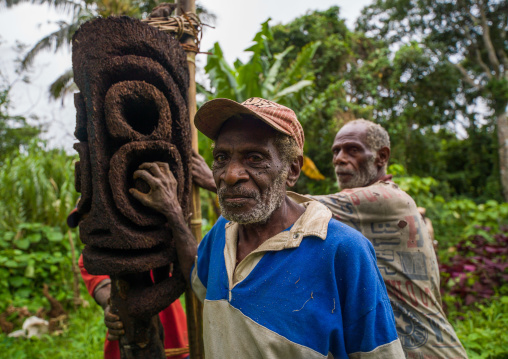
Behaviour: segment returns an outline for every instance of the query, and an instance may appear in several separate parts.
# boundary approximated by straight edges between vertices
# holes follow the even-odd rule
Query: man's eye
[[[251,155],[247,158],[252,162],[259,162],[263,160],[263,158],[261,156],[257,155]]]
[[[226,156],[224,155],[218,154],[220,155],[215,156],[214,160],[216,161],[214,162],[220,163],[224,162],[226,160]]]
[[[351,149],[350,147],[350,152],[353,153],[357,153],[358,152],[358,148],[354,147],[352,147]]]

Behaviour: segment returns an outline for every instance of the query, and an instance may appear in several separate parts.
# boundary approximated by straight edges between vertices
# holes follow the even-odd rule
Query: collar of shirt
[[[261,259],[264,253],[270,251],[278,251],[286,249],[299,247],[304,237],[311,236],[316,236],[325,241],[327,234],[328,224],[332,216],[331,211],[325,206],[317,201],[311,199],[292,192],[287,192],[288,197],[295,202],[303,205],[306,209],[305,211],[289,230],[285,230],[268,239],[252,252],[247,255],[237,266],[236,263],[236,258],[238,234],[238,228],[239,224],[235,222],[230,222],[226,224],[226,242],[224,251],[224,255],[230,284],[230,289],[248,275]]]

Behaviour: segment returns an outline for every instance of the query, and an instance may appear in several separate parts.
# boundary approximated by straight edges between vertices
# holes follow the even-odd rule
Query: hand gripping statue
[[[185,54],[176,39],[139,21],[124,17],[111,17],[107,19],[99,18],[86,23],[74,35],[72,43],[74,76],[80,92],[75,95],[77,114],[75,137],[80,141],[75,146],[80,158],[76,165],[76,189],[82,194],[77,210],[80,216],[80,238],[86,246],[83,252],[84,266],[91,275],[110,275],[112,280],[111,307],[123,321],[126,333],[121,342],[122,357],[151,358],[165,358],[160,323],[157,314],[182,294],[187,285],[179,269],[170,231],[163,215],[139,203],[128,191],[133,188],[146,193],[151,189],[141,178],[134,179],[134,172],[145,163],[155,163],[160,171],[171,171],[178,184],[178,200],[185,215],[189,214],[191,179],[190,174],[191,146],[186,97],[189,82]]]

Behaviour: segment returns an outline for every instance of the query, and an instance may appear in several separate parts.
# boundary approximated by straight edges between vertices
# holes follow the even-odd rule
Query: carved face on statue
[[[142,205],[129,194],[128,189],[134,187],[141,191],[148,191],[148,185],[141,180],[133,180],[133,172],[144,162],[167,162],[178,183],[178,198],[184,213],[189,214],[190,176],[190,131],[186,100],[188,84],[186,57],[178,42],[166,34],[138,21],[126,17],[112,18],[97,19],[84,24],[73,37],[73,65],[75,80],[80,90],[75,96],[77,119],[75,135],[80,142],[75,145],[81,159],[76,165],[76,188],[82,194],[77,212],[82,216],[79,224],[81,240],[87,245],[83,253],[85,266],[91,274],[119,275],[154,271],[156,281],[168,280],[170,263],[176,258],[172,245],[171,236],[163,216]]]

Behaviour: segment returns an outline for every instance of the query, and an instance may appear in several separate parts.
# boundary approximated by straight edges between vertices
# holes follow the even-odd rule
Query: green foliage
[[[402,41],[390,49],[390,23],[386,22],[385,32],[378,31],[374,22],[370,27],[362,26],[356,31],[349,31],[341,18],[338,6],[326,10],[309,13],[287,24],[272,27],[273,39],[269,45],[273,52],[280,52],[289,47],[296,48],[283,59],[283,67],[294,61],[294,53],[310,43],[320,40],[321,44],[312,60],[306,63],[304,70],[315,74],[314,85],[305,88],[305,96],[293,107],[304,127],[306,138],[306,153],[329,180],[314,184],[303,177],[297,185],[297,191],[306,192],[310,186],[319,193],[324,193],[333,188],[335,178],[331,162],[330,146],[338,129],[346,122],[355,118],[365,118],[381,124],[389,133],[391,138],[392,162],[403,165],[410,174],[422,177],[434,177],[450,194],[471,197],[478,202],[500,197],[501,191],[496,144],[497,140],[495,128],[481,120],[485,115],[471,110],[473,98],[463,91],[462,74],[453,64],[432,52],[427,45],[417,41]],[[384,5],[383,10],[365,11],[368,15],[390,17],[393,13],[384,11],[396,2],[409,14],[416,12],[411,8],[421,6],[421,1],[378,1],[373,7]],[[402,22],[406,15],[398,8],[396,13],[401,16],[395,20]],[[402,38],[407,30],[402,26],[398,29]],[[494,81],[491,85],[502,90],[502,84]],[[364,21],[372,20],[366,14]],[[422,19],[414,17],[415,24]],[[435,7],[429,4],[428,12]],[[373,31],[379,36],[370,36]]]
[[[486,126],[479,127],[471,126],[467,131],[468,138],[460,140],[448,131],[442,130],[437,133],[436,142],[439,141],[436,147],[437,159],[438,163],[434,166],[427,165],[432,175],[441,181],[449,184],[450,189],[454,189],[452,194],[466,195],[480,202],[493,198],[500,198],[501,189],[498,165],[497,148],[495,138],[495,132],[492,127]]]
[[[493,232],[499,232],[502,225],[508,224],[508,203],[491,200],[479,204],[470,199],[451,197],[448,188],[432,177],[407,176],[404,166],[397,164],[389,165],[388,173],[393,174],[395,182],[414,199],[418,206],[426,207],[426,216],[432,220],[436,239],[439,243],[440,248],[445,249],[442,253],[442,259],[447,256],[446,249],[457,244],[461,240],[477,234],[483,235],[491,239],[491,235],[481,228],[489,227]]]
[[[293,51],[293,47],[288,47],[282,51],[273,55],[268,44],[274,39],[267,20],[261,26],[261,30],[253,37],[254,45],[244,51],[252,53],[250,59],[245,63],[237,59],[232,67],[226,62],[220,45],[216,43],[211,51],[212,55],[208,57],[205,69],[210,79],[212,90],[204,92],[208,99],[219,98],[226,98],[241,102],[252,97],[260,97],[273,100],[285,105],[296,103],[300,100],[305,88],[311,85],[314,78],[313,73],[304,71],[305,64],[313,58],[321,42],[314,42],[304,47],[296,53],[293,61],[286,67],[282,65],[286,57]]]
[[[504,359],[508,357],[508,333],[506,329],[508,326],[508,296],[505,295],[491,300],[484,304],[474,305],[469,308],[467,312],[449,311],[448,318],[453,325],[458,336],[465,348],[470,359]],[[444,298],[452,303],[454,298]]]
[[[389,166],[387,173],[394,175],[394,180],[402,190],[409,194],[415,201],[418,205],[426,208],[433,207],[435,201],[433,190],[438,185],[438,181],[431,177],[408,176],[404,167],[399,164],[393,164]],[[438,201],[443,202],[442,197],[438,197]]]
[[[61,75],[50,85],[49,92],[51,97],[55,99],[61,98],[63,104],[63,100],[66,96],[78,91],[77,85],[74,83],[73,70],[69,69]]]
[[[320,42],[322,44],[316,51],[316,55],[306,61],[305,68],[315,73],[316,78],[315,83],[318,93],[339,79],[337,75],[343,72],[350,57],[353,53],[353,48],[355,45],[354,36],[347,28],[343,19],[339,19],[339,8],[335,6],[327,10],[323,11],[316,11],[298,18],[286,25],[277,25],[273,27],[273,42],[270,44],[272,49],[276,53],[280,53],[289,47],[293,47],[297,49],[302,49],[312,43]],[[288,66],[291,62],[295,61],[297,52],[293,52],[286,57],[282,66]]]
[[[47,284],[52,296],[64,303],[68,303],[72,296],[72,263],[69,236],[76,238],[76,234],[62,232],[61,228],[35,223],[21,223],[15,231],[0,231],[0,314],[10,305],[19,306],[26,306],[30,311],[35,312],[42,307],[49,308],[49,304],[42,294],[43,284]]]
[[[44,283],[48,285],[50,292],[56,299],[64,302],[72,296],[71,256],[68,230],[66,226],[66,217],[76,203],[77,195],[74,189],[74,157],[69,156],[62,150],[47,150],[41,142],[34,141],[24,150],[18,150],[16,154],[6,159],[0,170],[0,242],[0,312],[10,304],[17,306],[27,305],[33,312],[42,306],[48,307],[47,301],[42,295],[42,287]]]
[[[411,133],[408,140],[410,145],[405,149],[399,144],[392,145],[392,163],[403,165],[407,162],[407,172],[421,177],[432,177],[440,182],[440,193],[444,195],[468,197],[473,199],[477,202],[484,202],[491,198],[500,198],[500,182],[499,173],[496,169],[497,158],[494,135],[491,128],[485,126],[478,129],[472,128],[468,130],[468,137],[460,140],[457,135],[445,129],[434,132],[419,133],[415,131]],[[390,132],[393,144],[393,136]]]
[[[27,146],[29,142],[40,134],[41,130],[39,127],[30,125],[25,117],[21,116],[12,116],[9,112],[10,99],[9,98],[10,86],[6,85],[6,81],[0,71],[0,80],[4,81],[0,85],[0,166],[3,164],[7,157],[19,150]]]
[[[504,110],[503,106],[505,106],[508,102],[508,78],[491,78],[485,87],[486,89],[486,95],[489,98],[496,113],[502,113]]]
[[[75,205],[78,196],[74,188],[74,157],[67,155],[64,150],[46,149],[45,145],[35,140],[24,150],[19,150],[9,158],[5,162],[0,169],[0,199],[0,233],[7,230],[16,230],[21,223],[42,223],[52,226],[57,226],[63,230],[66,228],[65,220],[69,212]]]
[[[484,232],[491,234],[490,238],[479,234],[461,240],[453,249],[454,256],[440,263],[441,279],[441,286],[446,293],[448,298],[453,298],[453,305],[460,310],[464,305],[469,306],[474,303],[483,303],[494,296],[504,295],[508,294],[508,244],[507,227],[498,232],[493,232],[484,227]],[[447,304],[451,304],[448,299]]]
[[[448,128],[463,127],[468,133],[469,138],[463,141],[467,146],[462,147],[477,150],[475,145],[483,136],[479,136],[483,126],[488,128],[489,137],[487,145],[492,150],[483,154],[483,159],[492,165],[483,174],[484,183],[475,190],[462,187],[468,174],[467,169],[460,173],[460,194],[477,195],[473,192],[489,192],[501,198],[499,169],[508,167],[507,159],[503,156],[497,157],[496,150],[504,148],[507,138],[502,119],[506,114],[508,102],[507,90],[508,78],[506,63],[508,48],[505,35],[508,30],[508,0],[466,1],[445,0],[437,2],[429,0],[378,0],[363,10],[357,28],[376,38],[382,38],[394,48],[417,48],[426,60],[415,63],[417,72],[401,74],[401,83],[414,84],[404,90],[404,94],[411,94],[402,110],[413,108],[417,117],[425,118],[427,113],[443,124],[448,123]],[[477,171],[473,171],[473,182],[482,181]],[[495,127],[500,127],[497,138]],[[412,171],[410,164],[403,163]],[[508,192],[504,190],[505,201]],[[508,182],[502,181],[506,188]],[[462,157],[468,159],[467,154]]]
[[[488,239],[492,238],[490,234],[482,228],[488,227],[494,232],[498,232],[501,226],[508,223],[508,203],[499,203],[494,200],[490,200],[482,204],[478,204],[468,199],[460,199],[444,202],[439,213],[440,218],[437,222],[437,228],[449,228],[448,231],[458,230],[462,237],[469,237],[479,233]],[[455,243],[448,243],[452,245]]]
[[[59,359],[65,359],[69,358],[78,359],[99,359],[104,357],[103,348],[105,333],[102,310],[93,300],[88,307],[81,307],[76,311],[72,313],[69,319],[68,326],[64,329],[63,333],[57,336],[51,335],[45,335],[38,339],[34,337],[30,339],[18,338],[8,338],[6,334],[0,333],[0,346],[2,350],[1,356],[5,358],[16,359],[30,359],[34,358]]]

